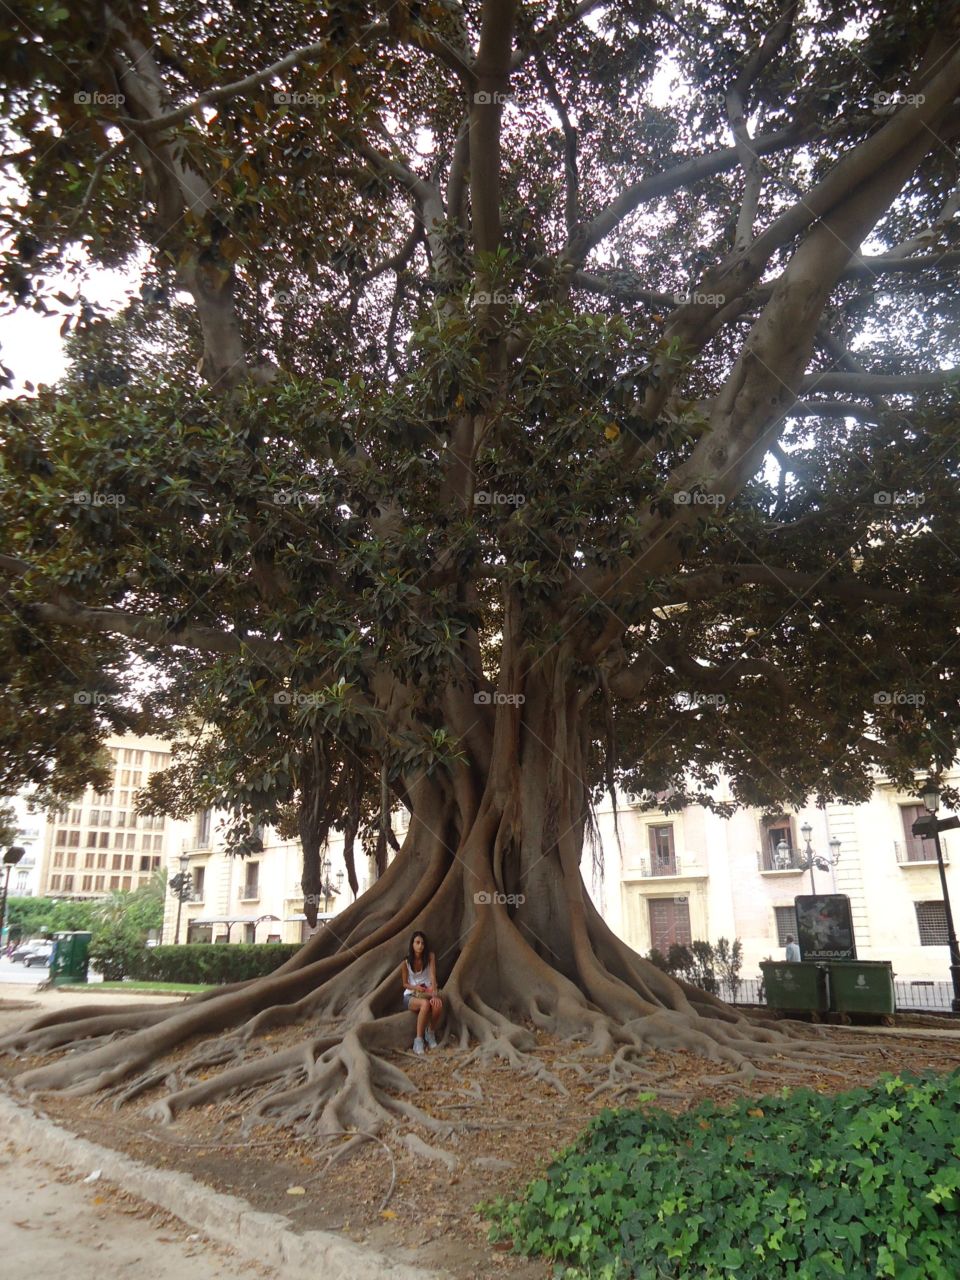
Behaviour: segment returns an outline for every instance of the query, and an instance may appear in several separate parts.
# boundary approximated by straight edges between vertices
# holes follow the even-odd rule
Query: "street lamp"
[[[935,816],[939,808],[940,790],[938,783],[932,778],[925,783],[921,793],[921,798],[924,808],[930,816],[929,825],[934,840],[939,874],[942,889],[950,959],[950,968],[953,990],[952,1009],[956,1012],[960,1012],[960,949],[955,930],[944,865],[940,837],[940,824]]]
[[[3,861],[5,868],[5,878],[0,901],[0,938],[1,938],[6,915],[9,881],[11,871],[13,866],[20,862],[25,855],[25,848],[18,846],[10,846],[4,856]]]
[[[179,856],[180,872],[169,880],[169,887],[176,897],[178,902],[175,932],[174,945],[179,944],[179,934],[183,901],[192,895],[192,877],[188,871],[189,863],[189,854],[183,853]]]
[[[814,868],[825,871],[837,866],[839,861],[841,842],[835,835],[829,842],[830,854],[829,858],[818,854],[812,849],[811,841],[813,832],[812,825],[806,821],[800,829],[805,842],[805,853],[799,864],[802,870],[809,870],[811,882],[811,893],[816,895],[816,889],[814,875]]]

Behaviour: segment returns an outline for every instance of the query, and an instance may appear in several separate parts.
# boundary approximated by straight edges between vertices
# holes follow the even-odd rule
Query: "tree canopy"
[[[239,850],[263,818],[301,835],[308,916],[317,909],[321,843],[334,824],[385,859],[392,805],[404,802],[414,815],[394,879],[341,926],[387,966],[386,920],[439,911],[454,974],[515,936],[613,1017],[679,998],[617,950],[585,903],[577,865],[598,792],[613,785],[707,803],[722,770],[738,802],[776,806],[868,794],[878,768],[902,785],[955,759],[959,503],[957,484],[959,11],[947,3],[691,3],[445,0],[332,4],[50,3],[5,26],[9,199],[3,279],[15,304],[63,311],[74,354],[70,377],[5,405],[3,701],[0,724],[8,772],[63,785],[89,772],[89,747],[108,730],[140,725],[179,736],[177,761],[144,801],[171,812],[224,803]],[[137,271],[139,288],[122,315],[102,315],[85,298],[77,261]],[[480,1036],[487,1014],[456,1004],[458,1026]]]

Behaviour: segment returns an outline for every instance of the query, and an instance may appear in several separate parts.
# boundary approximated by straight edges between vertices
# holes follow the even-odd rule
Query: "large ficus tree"
[[[300,834],[308,913],[316,910],[321,847],[333,827],[372,850],[384,874],[275,976],[164,1011],[90,1011],[7,1039],[31,1053],[86,1040],[85,1052],[29,1071],[26,1086],[136,1094],[167,1079],[163,1052],[207,1032],[162,1105],[167,1113],[259,1084],[251,1114],[368,1128],[409,1109],[403,1076],[380,1053],[409,1039],[396,970],[412,928],[425,928],[436,950],[452,1036],[517,1061],[538,1027],[584,1042],[628,1074],[648,1046],[694,1048],[748,1072],[791,1042],[640,960],[602,921],[580,876],[594,800],[616,785],[706,803],[722,770],[742,803],[773,805],[868,794],[878,767],[903,785],[956,755],[957,553],[956,299],[960,29],[953,4],[680,3],[481,0],[200,5],[49,0],[3,35],[9,170],[5,282],[17,304],[63,312],[74,355],[68,379],[5,405],[3,737],[23,776],[64,786],[83,777],[82,743],[137,723],[179,735],[177,762],[142,801],[171,813],[215,803],[232,813],[228,836],[242,854],[263,819]],[[73,261],[135,270],[139,292],[122,314],[100,315],[69,270]],[[267,1028],[302,1020],[308,1041],[278,1055],[250,1048]],[[389,816],[401,803],[411,815],[398,856]]]

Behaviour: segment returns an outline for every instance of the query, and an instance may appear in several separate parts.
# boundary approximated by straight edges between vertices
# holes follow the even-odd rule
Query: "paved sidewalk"
[[[37,982],[19,984],[5,983],[0,989],[0,1036],[51,1011],[94,1004],[105,1005],[118,1011],[129,1004],[148,1004],[152,1007],[165,1003],[182,1003],[184,997],[137,993],[102,993],[94,983],[86,991],[63,991],[57,988],[38,992]]]
[[[17,1150],[9,1141],[0,1146],[0,1255],[6,1275],[51,1275],[64,1271],[74,1280],[103,1280],[104,1275],[152,1280],[276,1280],[279,1272],[269,1267],[253,1265],[162,1211],[99,1180],[85,1184],[80,1174],[57,1169]]]

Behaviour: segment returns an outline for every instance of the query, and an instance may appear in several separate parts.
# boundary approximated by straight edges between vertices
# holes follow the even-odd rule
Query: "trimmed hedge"
[[[253,979],[272,973],[295,954],[302,944],[213,944],[197,943],[144,948],[137,961],[127,971],[130,978],[144,981],[223,984]]]

